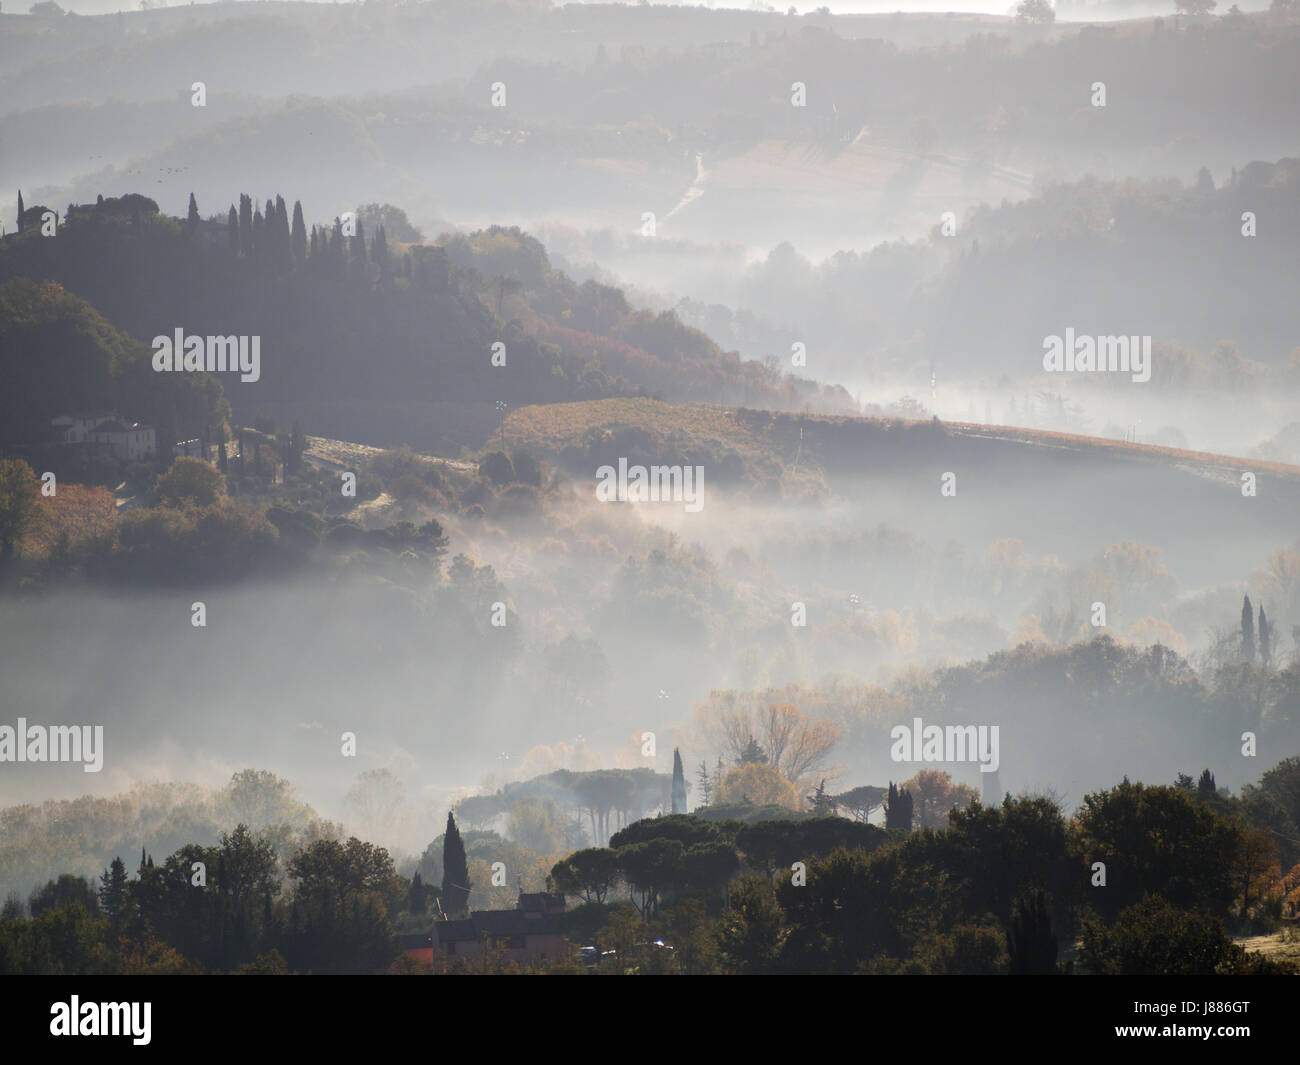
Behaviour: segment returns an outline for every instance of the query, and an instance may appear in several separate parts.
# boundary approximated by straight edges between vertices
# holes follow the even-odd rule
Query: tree
[[[1271,668],[1272,658],[1272,630],[1261,602],[1258,613],[1258,633],[1259,653],[1261,662],[1265,668]]]
[[[200,223],[200,218],[194,193],[192,191],[189,196],[187,219],[187,230],[192,234],[198,230]]]
[[[500,450],[494,450],[486,454],[480,463],[478,469],[479,475],[500,486],[511,484],[515,482],[515,474],[512,462],[505,452]]]
[[[1017,21],[1023,24],[1052,25],[1055,20],[1055,11],[1048,0],[1021,0],[1016,9]]]
[[[503,301],[506,295],[516,293],[522,290],[523,286],[519,280],[502,275],[498,275],[493,282],[497,289],[497,318],[501,315]]]
[[[303,213],[300,201],[295,201],[293,212],[291,238],[294,263],[301,270],[307,261],[307,238]]]
[[[717,806],[748,803],[759,806],[775,805],[796,811],[800,807],[797,793],[788,780],[777,770],[761,762],[749,762],[732,769],[714,789],[714,802]]]
[[[966,785],[954,783],[946,772],[935,770],[922,770],[903,785],[911,795],[914,806],[918,808],[918,828],[943,828],[947,825],[949,812],[955,807],[968,805],[979,797],[974,789]]]
[[[387,914],[404,899],[403,881],[396,873],[387,850],[352,837],[345,842],[320,838],[295,854],[286,867],[296,884],[291,907],[287,942],[291,967],[298,971],[337,972],[370,972],[389,966],[398,949]]]
[[[835,796],[836,805],[852,814],[855,820],[864,823],[868,821],[871,814],[876,808],[881,806],[886,794],[886,790],[875,786],[860,786]]]
[[[188,504],[206,506],[216,503],[226,494],[226,478],[217,468],[199,458],[181,457],[175,460],[170,468],[157,479],[155,490],[161,502],[167,506],[179,507]]]
[[[1176,787],[1143,786],[1126,781],[1106,791],[1086,795],[1076,820],[1074,847],[1081,865],[1103,862],[1109,870],[1123,869],[1123,877],[1112,876],[1106,890],[1093,893],[1095,908],[1104,916],[1113,916],[1125,907],[1139,903],[1147,893],[1160,893],[1174,906],[1225,917],[1233,903],[1234,889],[1229,857],[1236,852],[1243,829],[1238,823],[1218,813],[1212,805]]]
[[[427,911],[428,893],[422,880],[421,873],[417,869],[412,878],[408,896],[408,910],[414,914],[423,914]]]
[[[1240,914],[1244,918],[1250,918],[1252,907],[1265,899],[1280,883],[1282,874],[1275,846],[1269,832],[1261,828],[1249,828],[1242,833],[1239,846],[1234,856],[1233,869]]]
[[[838,727],[828,719],[811,720],[794,705],[773,703],[762,706],[750,705],[737,708],[706,706],[701,720],[709,738],[722,747],[737,764],[761,760],[781,772],[792,782],[798,782],[823,766],[827,756],[841,736]]]
[[[617,851],[606,848],[587,848],[576,852],[553,866],[551,873],[555,889],[566,895],[581,895],[586,902],[604,903],[607,893],[620,876],[620,860]]]
[[[238,215],[234,206],[232,205],[229,210],[227,218],[228,246],[232,253],[238,254],[239,250],[239,222]]]
[[[709,805],[713,789],[713,782],[708,771],[706,763],[701,761],[697,774],[697,784],[701,797],[700,806],[705,807]]]
[[[540,855],[551,855],[565,850],[565,822],[563,813],[554,799],[548,796],[537,796],[522,799],[513,803],[506,817],[506,834],[508,838],[532,850]]]
[[[886,829],[900,829],[911,831],[913,824],[913,798],[906,789],[900,789],[890,781],[888,788],[888,797],[885,805]]]
[[[17,213],[17,232],[21,233],[23,229],[23,225],[24,203],[21,189],[18,190]]]
[[[391,264],[385,229],[381,224],[377,229],[373,244],[373,257],[381,272],[381,277],[387,278],[390,272]]]
[[[1243,660],[1250,662],[1254,661],[1256,653],[1254,622],[1254,615],[1249,595],[1244,595],[1241,616],[1241,656]]]
[[[1197,796],[1201,799],[1214,798],[1217,794],[1217,787],[1213,773],[1208,769],[1204,769],[1197,783]]]
[[[241,193],[239,209],[239,246],[241,255],[247,258],[253,255],[253,211],[251,195]]]
[[[1088,973],[1107,975],[1213,975],[1242,971],[1248,963],[1243,949],[1234,945],[1220,919],[1177,908],[1159,895],[1149,895],[1140,902],[1124,909],[1110,927],[1099,921],[1088,921],[1084,927],[1080,960]]]
[[[0,565],[14,557],[26,534],[35,528],[42,518],[40,489],[41,483],[30,466],[24,460],[0,460]]]
[[[1046,898],[1042,890],[1034,890],[1026,897],[1021,897],[1017,902],[1007,934],[1008,952],[1010,956],[1010,971],[1014,974],[1052,974],[1057,972],[1058,940],[1052,929]]]
[[[1193,16],[1205,15],[1214,10],[1217,6],[1216,0],[1175,0],[1175,8],[1178,13]]]
[[[643,917],[648,918],[657,911],[662,895],[681,880],[684,872],[683,865],[685,847],[679,839],[655,838],[642,843],[630,844],[617,849],[622,872],[629,886],[640,893],[639,909]]]
[[[454,814],[449,811],[443,846],[443,876],[440,896],[445,900],[444,911],[449,918],[467,917],[470,888],[470,879],[465,848],[454,818]]]
[[[124,863],[120,856],[113,859],[108,869],[103,871],[99,893],[100,907],[115,928],[120,924],[124,916],[128,897],[127,892],[127,876]]]
[[[682,814],[686,813],[687,800],[683,766],[679,749],[674,748],[673,772],[671,798],[671,813],[676,814]]]
[[[88,913],[93,914],[97,912],[98,895],[92,880],[77,876],[73,874],[65,873],[59,876],[57,880],[51,880],[31,894],[28,905],[32,918],[36,918],[48,910],[56,909],[72,903],[80,904]]]
[[[770,882],[765,876],[745,876],[736,882],[730,890],[730,906],[721,919],[719,942],[725,965],[730,972],[744,974],[773,972],[782,947],[783,915]]]
[[[806,797],[811,805],[814,815],[820,817],[827,817],[836,815],[838,807],[835,797],[827,793],[825,786],[825,778],[822,778],[814,792]]]
[[[354,261],[364,267],[367,261],[367,248],[363,221],[357,217],[355,227],[355,232],[351,240],[351,255]]]

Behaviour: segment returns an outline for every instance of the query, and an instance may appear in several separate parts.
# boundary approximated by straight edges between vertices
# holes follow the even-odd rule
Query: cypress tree
[[[231,205],[227,218],[228,238],[230,251],[237,255],[240,249],[239,240],[239,224],[238,215],[234,206],[235,205]]]
[[[187,229],[192,234],[197,232],[200,222],[200,218],[194,193],[190,192],[187,216]]]
[[[23,229],[24,200],[20,188],[18,192],[17,211],[17,232],[21,233]]]
[[[1261,603],[1258,613],[1258,638],[1260,659],[1263,665],[1267,668],[1271,667],[1272,645],[1272,629],[1266,617],[1264,609]]]
[[[674,747],[674,753],[671,796],[671,813],[676,814],[683,814],[687,812],[686,806],[687,800],[683,765],[679,750]]]
[[[286,204],[282,196],[277,194],[274,207],[273,242],[276,266],[279,271],[286,273],[293,268],[294,262],[292,236]]]
[[[385,230],[382,224],[378,227],[374,240],[373,253],[374,260],[380,268],[381,276],[386,278],[389,274],[390,262]]]
[[[363,220],[358,216],[356,220],[355,234],[351,241],[351,250],[352,258],[358,263],[364,266],[367,261],[367,254]]]
[[[251,257],[253,246],[253,212],[251,196],[241,193],[240,198],[239,220],[240,240],[240,253],[246,257]]]
[[[338,280],[346,279],[346,260],[344,252],[344,239],[341,218],[336,217],[333,230],[329,242],[329,260],[331,264],[331,275]]]
[[[1027,899],[1023,897],[1017,901],[1007,935],[1010,969],[1013,974],[1053,974],[1057,972],[1058,940],[1052,929],[1045,894],[1036,888]]]
[[[265,258],[266,244],[266,224],[260,209],[255,209],[252,222],[252,259],[260,264]]]
[[[445,913],[452,919],[468,916],[468,902],[470,891],[470,881],[466,854],[462,839],[455,822],[453,813],[449,812],[443,847],[443,864],[442,897],[446,900]]]
[[[1253,608],[1248,595],[1245,595],[1243,601],[1241,620],[1242,658],[1246,661],[1253,662],[1256,654]]]
[[[305,264],[307,255],[307,238],[304,219],[300,201],[295,201],[293,212],[291,238],[294,263],[298,269],[302,269]],[[314,227],[313,234],[312,251],[315,252]]]
[[[885,808],[886,822],[886,829],[892,829],[896,828],[910,831],[912,826],[914,807],[912,794],[905,789],[900,789],[891,782],[889,785],[888,796]]]
[[[426,912],[427,906],[427,897],[420,873],[417,869],[413,876],[408,896],[408,910],[415,914],[422,914]]]

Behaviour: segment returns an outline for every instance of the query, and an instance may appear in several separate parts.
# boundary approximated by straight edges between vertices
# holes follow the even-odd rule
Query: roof
[[[127,427],[117,420],[110,419],[99,424],[94,428],[93,432],[98,432],[119,433],[127,431]]]
[[[469,918],[439,922],[433,927],[439,943],[475,941],[486,935],[501,937],[558,933],[558,923],[551,916],[529,917],[519,910],[474,911]]]
[[[566,904],[564,895],[544,892],[519,894],[518,909],[522,911],[540,912],[544,913],[551,910],[564,911]]]

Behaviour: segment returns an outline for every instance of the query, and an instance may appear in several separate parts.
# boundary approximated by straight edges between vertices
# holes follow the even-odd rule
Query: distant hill
[[[348,427],[310,424],[313,431],[385,444],[404,404],[522,404],[621,396],[652,396],[789,408],[853,409],[848,393],[776,373],[760,362],[744,362],[671,314],[636,310],[619,289],[590,282],[579,286],[551,266],[540,243],[517,230],[495,227],[428,246],[389,242],[382,230],[346,235],[341,221],[307,231],[296,203],[292,212],[281,197],[260,203],[241,195],[233,228],[227,212],[191,222],[165,216],[145,197],[127,197],[71,208],[53,238],[28,230],[0,244],[0,279],[52,280],[90,303],[114,326],[144,343],[182,329],[186,335],[260,337],[261,371],[256,381],[225,374],[222,383],[234,409],[246,418],[273,404],[354,405]],[[370,403],[375,418],[357,425],[356,413]],[[87,402],[97,394],[94,385],[84,386]]]

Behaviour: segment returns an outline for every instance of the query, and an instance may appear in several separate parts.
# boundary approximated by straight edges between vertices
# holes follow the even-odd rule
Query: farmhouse
[[[401,936],[402,951],[427,965],[437,958],[447,961],[478,956],[488,951],[501,951],[509,960],[522,962],[539,961],[562,956],[569,948],[559,928],[559,918],[565,913],[565,901],[563,895],[520,892],[516,909],[473,911],[468,918],[437,922],[429,932]]]

